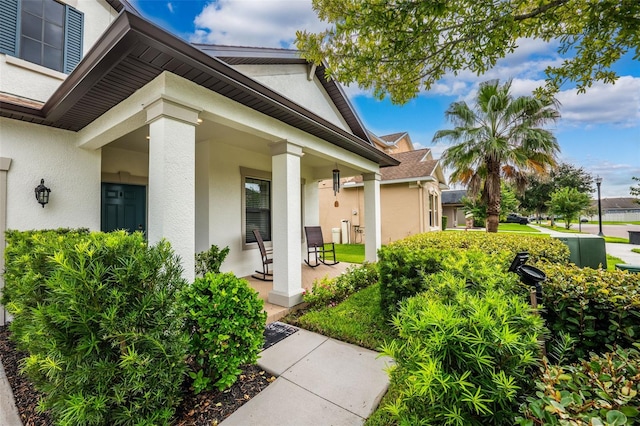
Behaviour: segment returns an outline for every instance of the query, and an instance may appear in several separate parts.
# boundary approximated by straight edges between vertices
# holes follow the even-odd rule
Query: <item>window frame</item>
[[[242,250],[250,250],[257,249],[258,247],[256,242],[247,243],[246,240],[247,222],[246,211],[246,191],[245,186],[247,178],[266,181],[270,183],[270,194],[269,206],[270,216],[269,225],[271,233],[271,237],[273,238],[273,217],[272,213],[273,205],[273,188],[272,173],[268,171],[258,170],[244,167],[240,167],[241,181],[241,228]],[[265,240],[265,247],[271,247],[271,240]]]
[[[17,43],[18,47],[18,57],[26,61],[60,72],[64,72],[65,66],[65,50],[67,25],[67,21],[66,17],[67,13],[65,4],[54,0],[40,0],[40,4],[42,8],[40,11],[41,15],[35,15],[33,11],[25,10],[25,3],[21,1],[19,9],[20,23],[16,37],[18,37]],[[35,35],[30,35],[25,32],[25,24],[24,26],[25,14],[33,17],[41,22],[39,38],[34,38]],[[28,55],[24,52],[25,46],[24,40],[29,40],[38,45],[39,50],[40,62],[36,62],[30,59],[27,59]],[[59,45],[55,46],[47,42],[47,24],[51,24],[61,29],[60,33]],[[54,48],[61,53],[55,68],[51,66],[47,62],[46,47]],[[47,2],[54,4],[59,7],[60,15],[55,22],[51,19],[51,15],[47,15]]]

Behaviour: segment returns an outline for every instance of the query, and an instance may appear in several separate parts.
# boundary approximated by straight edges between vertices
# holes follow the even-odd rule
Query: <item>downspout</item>
[[[425,230],[425,226],[424,203],[424,189],[420,181],[416,181],[416,184],[418,188],[419,194],[419,232],[424,234]]]

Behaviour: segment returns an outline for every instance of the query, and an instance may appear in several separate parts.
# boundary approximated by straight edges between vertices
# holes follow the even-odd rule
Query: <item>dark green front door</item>
[[[102,183],[102,196],[101,231],[108,232],[119,229],[123,229],[129,232],[139,231],[146,231],[146,187],[134,185],[114,184]]]

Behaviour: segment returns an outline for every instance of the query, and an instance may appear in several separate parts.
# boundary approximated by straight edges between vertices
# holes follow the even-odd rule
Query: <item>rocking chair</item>
[[[340,263],[336,260],[335,247],[333,242],[325,244],[323,239],[321,226],[307,226],[304,228],[307,242],[307,258],[305,261],[310,267],[317,267],[322,263],[326,265],[334,265]],[[310,255],[315,254],[315,263],[311,264]],[[327,262],[327,254],[330,254],[333,259],[332,261]]]
[[[254,229],[253,232],[260,251],[261,257],[262,267],[262,271],[255,270],[257,275],[252,275],[253,278],[264,281],[273,281],[273,274],[269,272],[269,265],[273,263],[272,250],[267,250],[265,247],[264,242],[258,229]]]

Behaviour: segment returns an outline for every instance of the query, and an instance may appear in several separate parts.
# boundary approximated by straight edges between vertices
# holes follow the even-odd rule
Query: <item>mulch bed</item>
[[[242,367],[242,373],[235,384],[223,392],[218,391],[204,392],[196,396],[186,389],[183,401],[177,409],[174,419],[174,424],[178,426],[205,426],[216,425],[227,417],[269,385],[275,378],[254,365]],[[37,411],[38,401],[42,394],[35,390],[31,382],[19,372],[19,362],[27,355],[17,351],[13,342],[9,340],[10,332],[5,326],[0,326],[0,358],[9,382],[12,388],[17,407],[24,426],[39,426],[52,425],[53,423],[48,413],[41,413]]]

